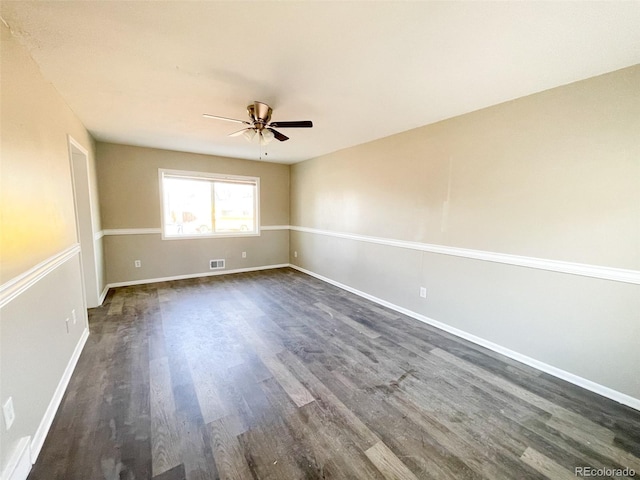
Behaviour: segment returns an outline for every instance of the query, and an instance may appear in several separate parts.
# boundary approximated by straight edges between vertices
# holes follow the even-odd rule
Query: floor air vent
[[[225,260],[223,259],[219,259],[217,260],[210,260],[210,268],[211,270],[218,269],[224,269],[225,267]]]

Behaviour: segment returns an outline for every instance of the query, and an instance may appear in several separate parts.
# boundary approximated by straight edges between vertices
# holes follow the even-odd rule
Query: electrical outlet
[[[426,287],[420,287],[420,297],[425,298],[427,297],[427,291]]]
[[[12,399],[12,397],[9,397],[2,407],[3,409],[4,418],[6,430],[10,429],[15,419],[15,414]]]
[[[247,254],[246,252],[242,252],[242,258],[247,258]]]
[[[77,318],[75,309],[72,309],[71,315],[72,317],[72,319],[74,326],[77,322]]]
[[[294,258],[297,258],[298,256],[298,252],[296,251],[294,251]]]
[[[139,260],[135,260],[134,263],[135,268],[140,268],[141,266],[141,261]]]

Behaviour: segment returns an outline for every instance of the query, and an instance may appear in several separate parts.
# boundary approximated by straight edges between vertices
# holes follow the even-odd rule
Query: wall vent
[[[218,269],[224,269],[225,267],[225,260],[223,259],[219,259],[217,260],[210,260],[210,268],[211,270]]]

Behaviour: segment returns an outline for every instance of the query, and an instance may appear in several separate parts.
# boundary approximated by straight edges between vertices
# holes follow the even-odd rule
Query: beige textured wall
[[[9,396],[13,398],[16,420],[8,432],[2,424],[0,438],[0,472],[4,468],[18,440],[29,435],[33,441],[35,435],[82,334],[87,327],[81,284],[80,259],[76,255],[51,272],[32,287],[1,308],[0,389],[3,404]],[[76,310],[77,324],[69,323],[69,334],[66,329],[65,318],[71,318],[71,310]]]
[[[640,65],[537,94],[294,165],[291,174],[291,224],[311,228],[626,269],[640,270],[640,70]],[[636,285],[368,243],[293,230],[290,239],[291,262],[319,274],[527,356],[639,399],[640,288]],[[428,299],[419,298],[419,287],[427,286]]]
[[[160,228],[159,168],[252,176],[260,177],[260,220],[262,226],[289,225],[289,166],[285,165],[106,143],[98,142],[97,147],[97,162],[102,220],[104,229]],[[226,258],[227,269],[248,268],[288,263],[288,235],[286,231],[263,231],[259,237],[247,237],[204,239],[162,240],[160,234],[130,235],[108,235],[104,237],[107,283],[116,283],[210,272],[208,265],[209,259]],[[135,268],[132,263],[138,259],[142,261],[142,268]],[[247,259],[240,258],[243,251],[247,251]]]
[[[640,66],[631,68],[551,90],[297,164],[292,168],[291,221],[294,225],[505,253],[640,270],[640,94]]]
[[[208,274],[212,272],[209,268],[209,260],[225,258],[226,270],[258,268],[264,266],[287,264],[289,235],[285,229],[280,231],[263,231],[261,236],[202,239],[162,240],[161,234],[137,235],[114,235],[105,237],[105,252],[109,284],[187,275]],[[141,261],[141,268],[135,268],[133,264],[136,259]],[[242,259],[241,252],[247,252],[247,257]]]
[[[12,35],[4,24],[0,24],[1,81],[0,88],[1,117],[0,212],[0,284],[4,285],[45,260],[60,253],[77,242],[71,174],[67,138],[68,133],[87,149],[93,163],[93,140],[59,95],[43,77],[27,52]],[[4,468],[18,440],[22,437],[34,435],[86,324],[85,323],[79,257],[75,255],[2,307],[0,314],[0,403],[4,403],[9,396],[13,398],[16,416],[14,425],[7,431],[3,424],[0,428],[0,472]],[[67,333],[65,320],[75,308],[79,322]],[[0,299],[5,303],[4,288]]]
[[[69,133],[92,154],[93,141],[88,133],[50,84],[45,81],[29,55],[11,35],[8,29],[2,25],[2,87],[0,95],[2,122],[2,158],[0,184],[0,211],[3,227],[0,233],[0,247],[2,254],[2,261],[0,265],[0,282],[3,283],[73,244],[77,241],[67,139]]]

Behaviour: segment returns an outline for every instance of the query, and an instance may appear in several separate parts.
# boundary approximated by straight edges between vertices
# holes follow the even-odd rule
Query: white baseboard
[[[57,387],[30,445],[31,463],[35,464],[37,458],[43,445],[50,428],[68,385],[76,365],[89,335],[89,330],[85,329],[77,344]]]
[[[106,286],[105,293],[109,288],[156,283],[177,280],[196,278],[248,272],[290,267],[288,263],[286,264],[280,264],[236,269],[215,271],[181,275],[167,277],[153,278],[111,283]]]
[[[9,460],[0,478],[3,480],[26,480],[31,469],[32,464],[30,456],[30,436],[21,438],[9,458]]]
[[[544,372],[632,408],[640,411],[640,399],[628,395],[566,371],[522,354],[469,333],[394,304],[359,290],[298,266],[290,263],[290,267],[328,283],[408,316],[481,346]]]
[[[99,296],[98,301],[98,306],[101,306],[103,303],[108,293],[110,287],[109,288],[109,285],[105,286],[102,292]]]

